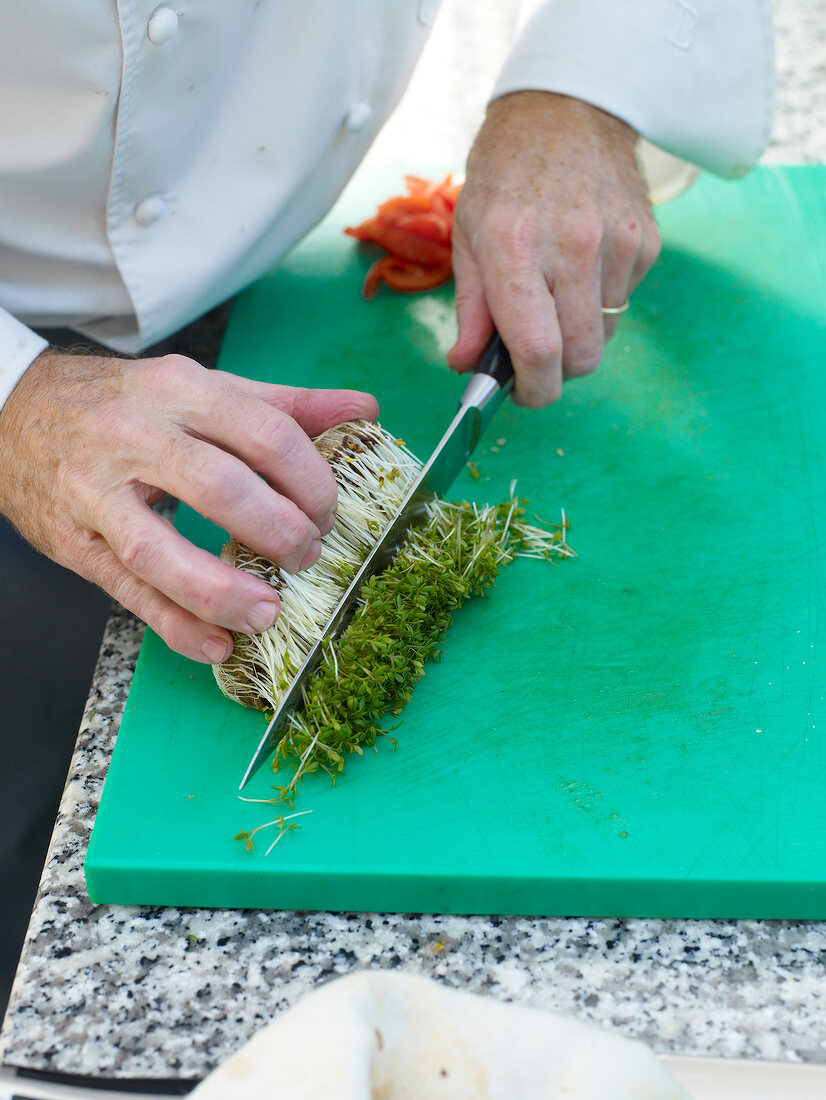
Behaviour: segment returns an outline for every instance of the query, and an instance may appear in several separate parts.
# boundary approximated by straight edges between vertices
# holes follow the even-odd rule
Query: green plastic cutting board
[[[262,716],[223,699],[208,669],[174,655],[150,632],[142,649],[86,860],[89,895],[98,902],[245,907],[525,914],[826,918],[826,621],[823,614],[826,577],[826,167],[760,170],[736,185],[707,178],[658,214],[664,237],[663,255],[633,299],[599,373],[567,384],[559,404],[538,412],[503,406],[478,455],[479,480],[463,473],[453,495],[499,502],[514,477],[537,515],[553,523],[564,506],[577,559],[558,565],[520,559],[505,570],[495,591],[457,613],[440,663],[430,664],[391,741],[350,760],[334,788],[324,776],[304,781],[294,809],[313,811],[265,857],[272,829],[262,830],[251,853],[234,836],[274,817],[269,806],[238,801],[237,785],[263,730]],[[239,297],[222,351],[223,369],[289,383],[362,387],[378,394],[383,423],[425,456],[448,422],[463,384],[442,363],[454,333],[450,290],[410,298],[384,292],[367,304],[358,291],[368,261],[340,228],[366,215],[399,181],[361,177],[323,225],[282,266]],[[184,508],[178,525],[189,537],[217,550],[223,535]],[[277,779],[264,767],[244,793],[266,799]]]

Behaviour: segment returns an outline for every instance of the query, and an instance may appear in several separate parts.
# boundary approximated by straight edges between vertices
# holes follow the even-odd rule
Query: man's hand
[[[453,248],[459,335],[447,359],[457,371],[472,370],[495,325],[511,354],[516,375],[515,402],[536,407],[554,402],[560,395],[563,377],[586,374],[599,366],[605,342],[613,334],[618,318],[602,315],[602,307],[620,307],[641,280],[659,253],[660,239],[636,160],[634,132],[622,121],[580,101],[547,92],[514,92],[493,102],[469,156],[466,179],[457,204]]]
[[[337,493],[333,474],[308,438],[345,419],[377,416],[375,398],[355,391],[317,391],[257,383],[222,372],[212,372],[179,355],[135,361],[58,354],[46,351],[27,370],[0,413],[0,508],[27,540],[49,557],[99,585],[148,624],[175,650],[198,661],[220,662],[232,652],[231,630],[256,633],[269,627],[278,614],[278,598],[270,586],[189,543],[151,508],[167,492],[183,500],[261,554],[294,572],[318,560],[321,537],[333,527]]]

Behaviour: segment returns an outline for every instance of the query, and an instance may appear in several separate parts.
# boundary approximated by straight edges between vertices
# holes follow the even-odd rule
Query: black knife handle
[[[496,331],[485,349],[478,364],[466,385],[460,400],[460,410],[472,410],[468,423],[472,425],[466,439],[466,453],[470,454],[495,413],[513,387],[514,375],[510,354]]]
[[[509,391],[514,381],[514,374],[511,357],[498,332],[494,332],[493,336],[486,347],[476,368],[474,373],[489,375],[495,380],[502,390]]]

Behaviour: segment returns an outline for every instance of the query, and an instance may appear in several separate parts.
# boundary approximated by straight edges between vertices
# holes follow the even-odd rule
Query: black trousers
[[[35,895],[111,603],[107,595],[33,550],[0,516],[0,1019],[4,1012]],[[214,366],[229,308],[228,302],[142,355],[185,354],[210,367]],[[53,330],[42,333],[54,347],[88,346],[89,341],[67,330]],[[89,348],[97,353],[113,354],[97,346]]]
[[[4,1010],[33,903],[40,874],[111,603],[105,594],[31,549],[4,520],[0,519],[0,1017]]]

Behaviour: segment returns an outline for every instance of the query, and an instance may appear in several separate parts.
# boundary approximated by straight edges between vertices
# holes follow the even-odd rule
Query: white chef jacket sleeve
[[[6,312],[0,309],[0,410],[24,372],[36,357],[48,346],[48,342]]]
[[[516,40],[496,84],[492,98],[527,89],[551,91],[580,99],[619,117],[654,144],[679,157],[722,176],[739,177],[753,167],[768,142],[773,112],[774,50],[771,0],[524,0]]]

